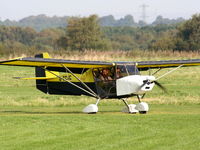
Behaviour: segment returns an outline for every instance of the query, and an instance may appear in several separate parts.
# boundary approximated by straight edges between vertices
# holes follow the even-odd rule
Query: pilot
[[[109,81],[113,79],[109,76],[109,69],[108,68],[104,68],[101,73],[100,78],[102,81]]]
[[[117,79],[123,77],[121,73],[121,69],[119,68],[117,68],[116,71],[116,77]]]

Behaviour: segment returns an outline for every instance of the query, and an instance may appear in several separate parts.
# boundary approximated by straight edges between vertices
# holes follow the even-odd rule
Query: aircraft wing
[[[137,64],[138,69],[142,71],[143,70],[145,70],[157,68],[168,68],[177,67],[183,65],[182,67],[197,66],[199,66],[200,64],[200,59],[191,59],[187,60],[175,60],[159,61],[147,61],[135,62],[136,66]]]
[[[70,68],[102,68],[111,67],[117,65],[137,65],[138,69],[142,71],[145,70],[157,68],[168,68],[177,67],[181,65],[183,65],[183,67],[193,66],[197,66],[200,65],[200,59],[179,60],[175,60],[157,61],[150,61],[130,62],[114,62],[94,61],[81,61],[73,60],[55,59],[45,58],[25,57],[21,57],[23,58],[18,58],[4,61],[0,61],[0,65],[22,66],[35,67],[46,67],[50,69],[56,71],[57,69],[55,68],[64,68],[64,66]]]
[[[23,58],[12,59],[10,60],[4,61],[0,61],[0,65],[20,66],[36,67],[40,67],[57,68],[63,68],[65,66],[71,68],[96,68],[109,67],[113,66],[113,63],[98,61],[79,61],[71,60],[57,59],[41,58],[29,57],[25,57]]]

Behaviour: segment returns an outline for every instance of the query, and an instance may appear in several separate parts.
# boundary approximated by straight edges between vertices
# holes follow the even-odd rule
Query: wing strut
[[[43,68],[41,69],[45,69],[43,70],[47,71],[52,74],[61,79],[62,80],[63,80],[76,87],[89,94],[93,96],[94,97],[99,98],[97,94],[95,92],[95,94],[90,92],[90,91],[87,90],[77,85],[70,81],[69,81],[66,79],[56,74],[51,71],[47,70],[49,69]]]
[[[97,98],[99,98],[97,94],[89,87],[83,82],[70,70],[63,64],[61,64],[66,70],[67,71],[72,75],[86,87],[89,91],[95,95],[96,95]]]
[[[155,75],[156,74],[161,70],[163,69],[161,68],[160,68],[152,74],[150,75]]]
[[[167,75],[173,72],[183,66],[184,65],[179,65],[179,66],[171,70],[157,78],[155,79],[158,80]]]

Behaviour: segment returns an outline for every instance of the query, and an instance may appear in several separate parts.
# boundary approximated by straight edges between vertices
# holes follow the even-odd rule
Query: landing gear
[[[136,105],[136,109],[138,110],[140,114],[145,114],[149,111],[149,107],[147,103],[145,102],[141,102],[140,97],[138,94],[137,97],[139,102],[140,103]],[[143,94],[142,99],[144,96]]]
[[[122,112],[128,113],[135,114],[139,111],[136,109],[135,110],[136,106],[135,104],[128,104],[126,99],[122,99],[122,100],[126,106],[126,108],[125,106],[122,110]]]
[[[137,104],[128,104],[126,99],[122,99],[122,100],[126,106],[126,107],[122,109],[122,112],[136,114],[138,112],[141,114],[145,114],[149,111],[149,107],[147,103],[145,102],[141,102],[139,95],[137,95],[137,96],[139,103]]]
[[[97,106],[100,100],[100,99],[101,98],[97,99],[96,104],[90,104],[83,109],[84,114],[85,113],[92,114],[96,114],[98,111],[98,106]]]
[[[123,108],[122,111],[123,112],[128,113],[135,114],[139,112],[141,114],[145,114],[149,111],[149,107],[147,103],[146,102],[142,102],[141,103],[140,98],[141,97],[137,96],[139,103],[137,104],[128,104],[127,99],[123,98],[124,99],[120,99],[124,102],[124,104],[127,106]],[[89,114],[96,114],[98,111],[98,103],[99,103],[101,99],[100,98],[98,99],[97,100],[95,104],[90,104],[83,109],[83,112]]]
[[[140,103],[136,105],[136,109],[138,110],[140,114],[145,114],[149,111],[149,107],[147,103],[145,102],[140,102]]]

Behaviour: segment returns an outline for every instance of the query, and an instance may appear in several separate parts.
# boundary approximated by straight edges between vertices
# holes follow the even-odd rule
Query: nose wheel
[[[140,114],[145,114],[149,111],[149,107],[147,103],[145,102],[140,102],[140,103],[136,105],[136,109],[138,110]]]
[[[141,97],[138,95],[137,96],[139,104],[136,105],[136,109],[138,110],[140,114],[145,114],[149,111],[149,107],[147,103],[145,102],[141,102],[141,98],[143,98],[145,95],[145,94],[141,96],[143,97],[139,98]]]

